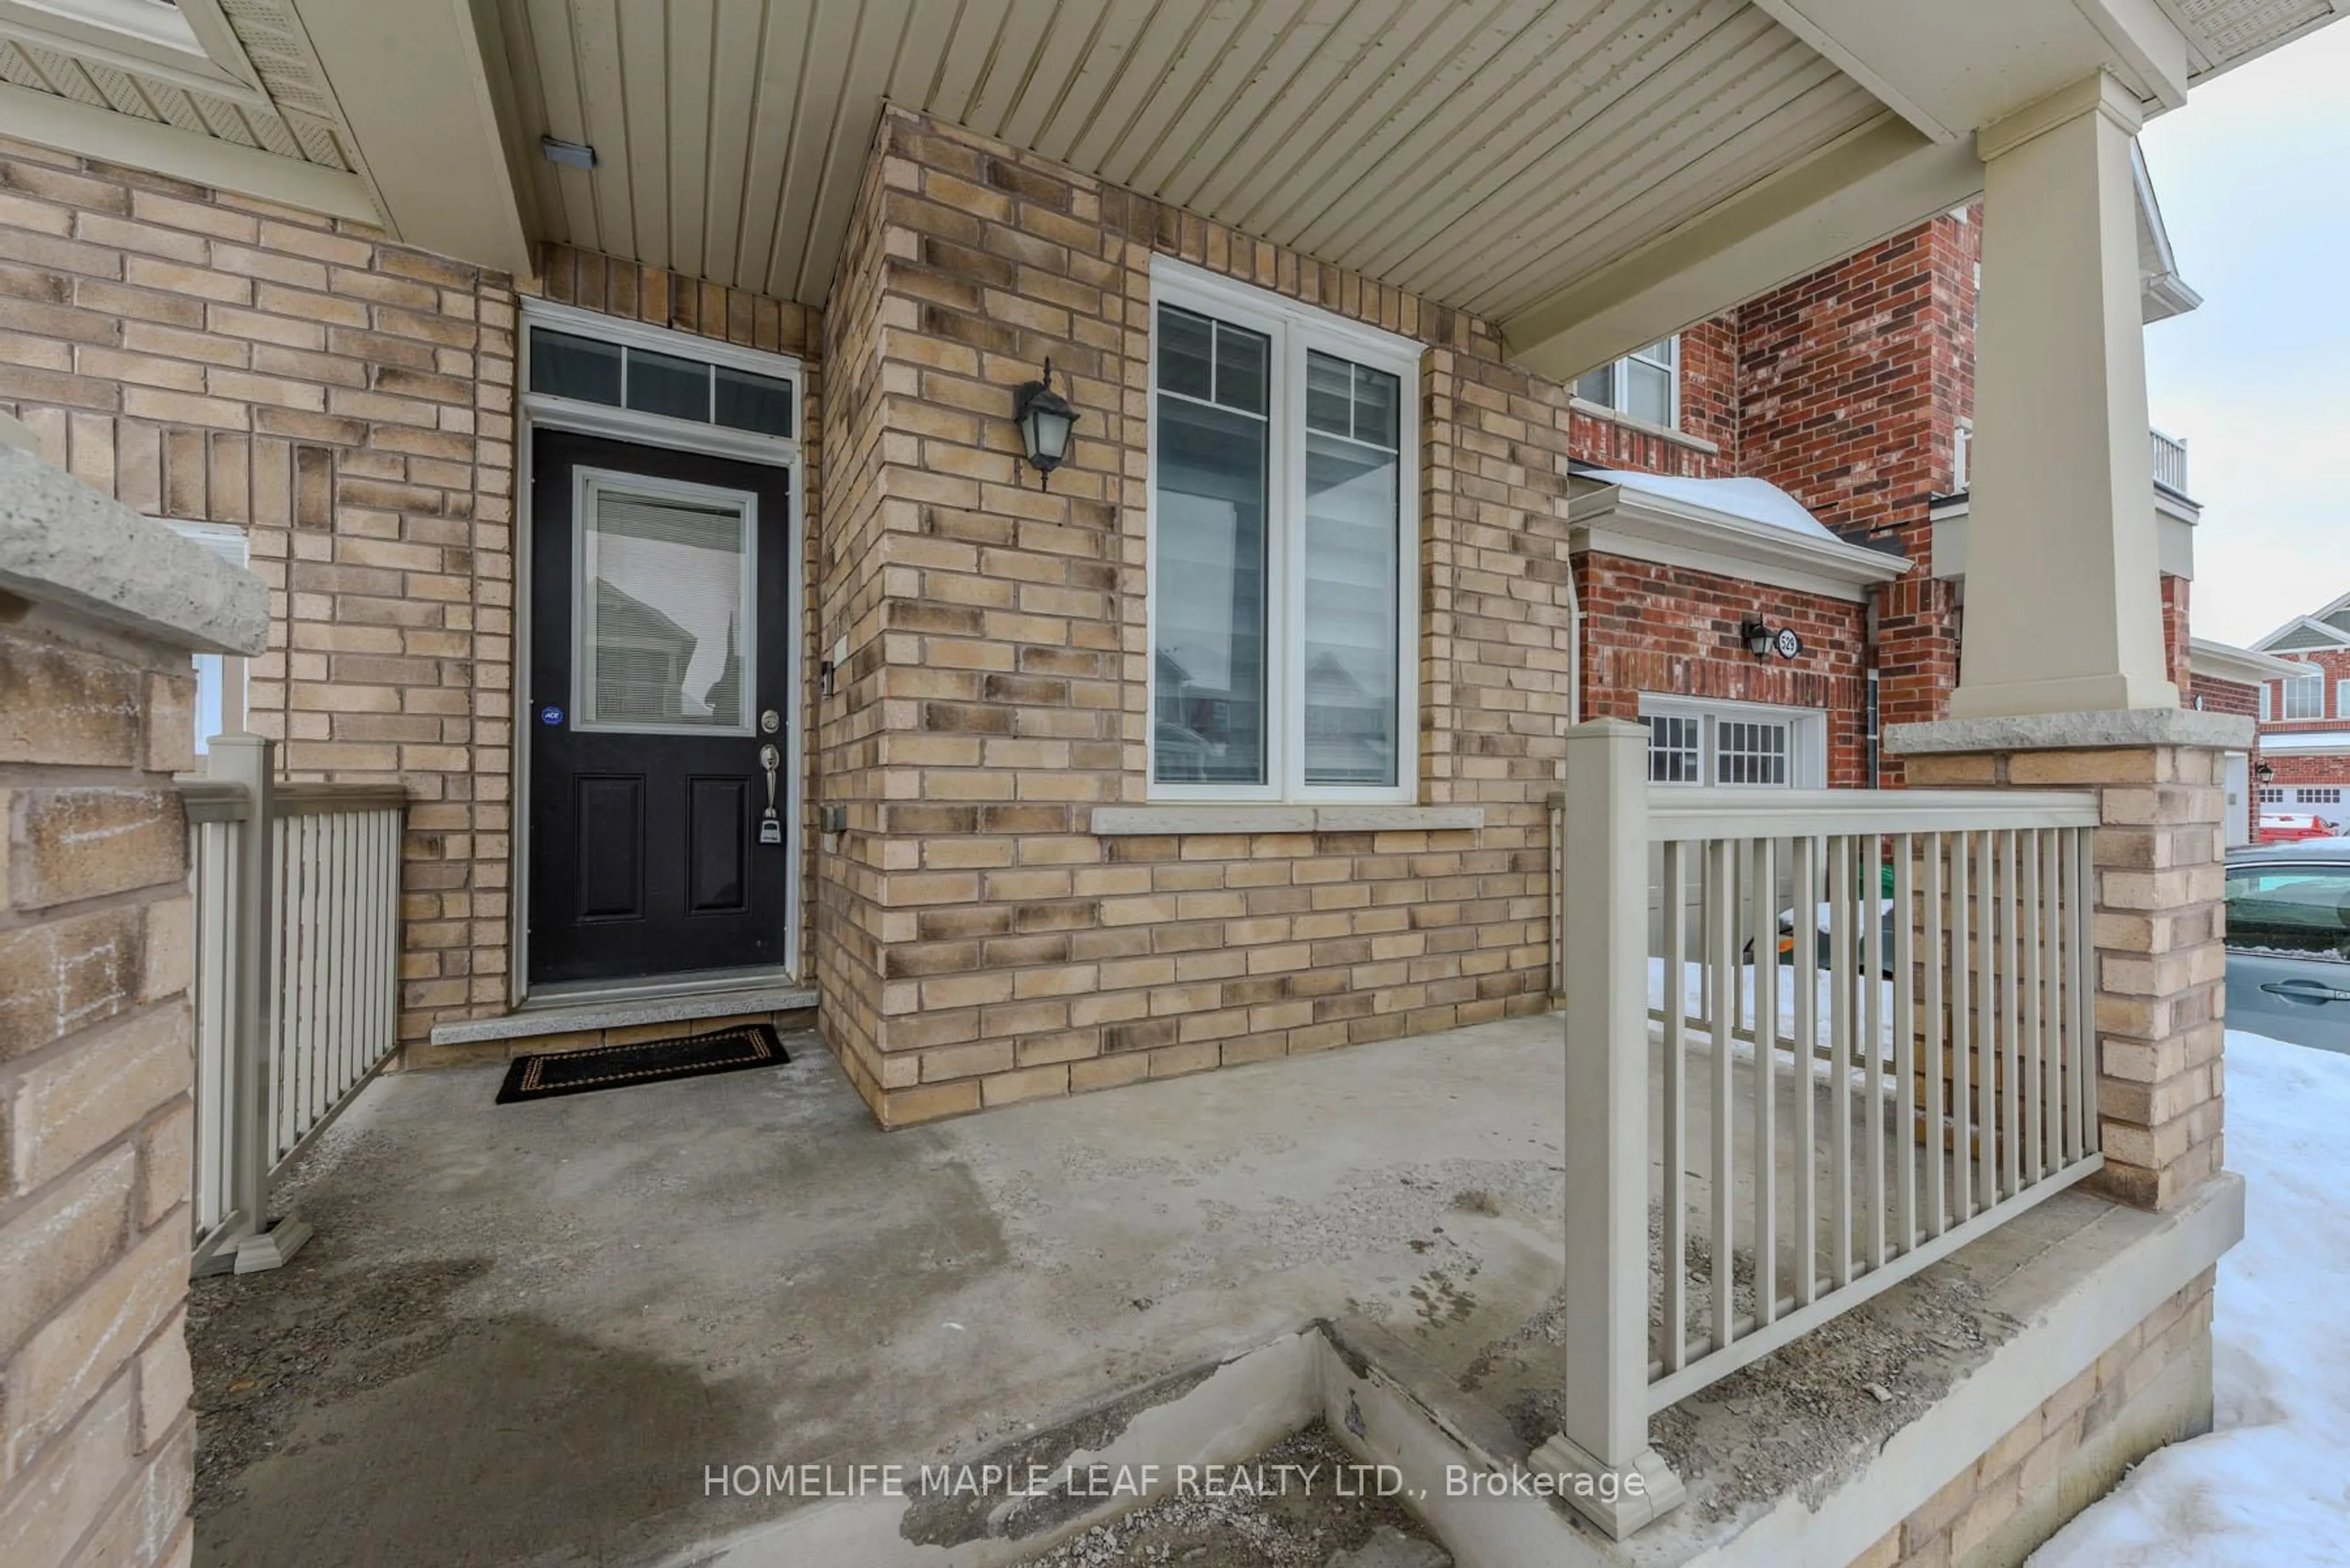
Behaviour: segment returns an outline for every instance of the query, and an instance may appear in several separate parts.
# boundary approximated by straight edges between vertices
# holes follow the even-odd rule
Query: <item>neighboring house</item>
[[[2299,669],[2289,660],[2197,637],[2190,641],[2191,680],[2185,698],[2195,710],[2259,719],[2264,716],[2264,706],[2272,702],[2272,686],[2281,680],[2298,679]],[[2262,807],[2291,809],[2284,798],[2285,787],[2273,783],[2277,764],[2266,761],[2260,742],[2248,751],[2226,754],[2227,843],[2231,846],[2253,842]]]
[[[2298,666],[2292,675],[2264,680],[2260,689],[2261,752],[2273,774],[2260,785],[2260,802],[2268,810],[2316,815],[2344,831],[2350,831],[2350,595],[2345,595],[2305,615],[2295,617],[2252,645],[2255,649]]]

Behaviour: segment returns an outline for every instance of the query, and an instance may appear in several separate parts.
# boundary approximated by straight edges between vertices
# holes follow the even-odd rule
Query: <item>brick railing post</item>
[[[264,585],[24,452],[8,450],[0,421],[0,1561],[14,1568],[148,1568],[187,1560],[194,1435],[184,1306],[192,1257],[191,1152],[194,1126],[189,1002],[193,921],[184,815],[171,777],[192,760],[195,686],[190,649],[259,652],[268,626]]]
[[[2096,1104],[2105,1166],[2093,1186],[2118,1200],[2149,1210],[2168,1209],[2222,1167],[2224,949],[2224,752],[2250,746],[2251,722],[2233,716],[2174,709],[1950,722],[1894,727],[1887,744],[1906,756],[1908,782],[1920,786],[2090,790],[2100,803],[2093,875]]]

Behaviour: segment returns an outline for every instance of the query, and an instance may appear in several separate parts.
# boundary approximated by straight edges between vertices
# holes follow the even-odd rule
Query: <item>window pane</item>
[[[1612,381],[1613,373],[1612,367],[1602,367],[1583,376],[1575,383],[1574,395],[1586,401],[1612,408],[1614,401]]]
[[[1213,325],[1208,318],[1170,306],[1161,306],[1158,315],[1159,332],[1158,370],[1158,385],[1162,389],[1206,400],[1213,400]]]
[[[711,418],[711,367],[707,364],[631,348],[628,356],[627,405],[629,409],[707,423]]]
[[[1668,369],[1674,365],[1676,358],[1677,338],[1667,338],[1647,346],[1635,351],[1631,358]]]
[[[621,401],[621,349],[619,346],[544,329],[534,329],[531,334],[531,389],[537,392],[613,405]]]
[[[1343,437],[1352,434],[1352,368],[1347,362],[1319,353],[1307,354],[1306,421],[1309,430],[1326,431]]]
[[[1670,372],[1634,358],[1625,364],[1627,397],[1624,411],[1634,418],[1659,425],[1670,425],[1672,418],[1672,377]]]
[[[1701,721],[1694,716],[1644,716],[1640,722],[1649,729],[1648,777],[1653,783],[1692,784],[1700,783],[1700,753]]]
[[[1728,784],[1784,785],[1788,784],[1789,726],[1780,723],[1724,720],[1717,722],[1717,783]]]
[[[710,504],[667,495],[595,488],[583,527],[577,572],[582,723],[602,728],[685,727],[749,731],[743,669],[753,655],[742,618],[745,587],[751,568],[748,509],[739,504]]]
[[[2350,960],[2350,877],[2336,869],[2317,867],[2281,867],[2231,875],[2226,883],[2228,948],[2277,951],[2336,960]]]
[[[1395,376],[1359,366],[1355,368],[1355,440],[1396,451],[1399,442],[1400,379]]]
[[[1265,783],[1266,570],[1268,427],[1263,420],[1163,396],[1158,400],[1156,529],[1154,779],[1162,783]],[[1170,357],[1161,352],[1162,379]]]
[[[1263,335],[1220,322],[1215,324],[1216,378],[1214,400],[1224,406],[1260,415],[1267,411],[1269,342]]]
[[[720,425],[778,436],[789,437],[795,425],[795,389],[791,380],[754,374],[719,365],[714,368],[715,421]]]
[[[1398,455],[1312,429],[1306,436],[1306,492],[1303,649],[1305,781],[1310,784],[1397,784],[1399,594],[1399,471]],[[1336,364],[1342,375],[1353,367],[1309,355],[1309,386],[1324,364]],[[1385,375],[1390,397],[1397,379]]]

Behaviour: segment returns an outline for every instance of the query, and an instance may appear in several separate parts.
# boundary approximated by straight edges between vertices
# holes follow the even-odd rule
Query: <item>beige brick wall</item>
[[[516,285],[510,279],[392,244],[366,229],[0,140],[0,404],[34,430],[45,456],[144,514],[238,526],[272,595],[272,648],[249,666],[249,726],[279,741],[290,776],[402,781],[411,796],[404,877],[400,1038],[414,1046],[436,1022],[505,1012],[513,888]],[[820,315],[806,307],[553,246],[521,288],[618,317],[805,358],[804,505],[817,509]],[[801,669],[816,662],[812,521]],[[804,872],[803,947],[813,912],[813,872]]]
[[[357,226],[0,139],[0,404],[36,431],[43,455],[140,513],[241,527],[272,597],[271,648],[250,664],[249,726],[284,742],[285,766],[297,777],[401,781],[409,790],[401,1035],[415,1040],[436,1020],[505,1007],[512,759],[514,290],[506,278],[392,244]]]
[[[167,774],[187,765],[192,684],[184,658],[92,631],[47,611],[6,599],[0,631],[0,1563],[132,1568],[187,1561],[193,1432],[183,1319],[191,1221],[191,931],[182,815]]]
[[[1940,1489],[1937,1495],[1855,1562],[1852,1568],[2013,1568],[2157,1446],[2208,1431],[2211,1421],[2210,1345],[2214,1275],[2209,1269],[2173,1295]]]
[[[824,711],[827,788],[849,805],[850,830],[820,863],[824,1024],[879,1115],[892,1125],[1025,1099],[1539,1010],[1546,1002],[1545,796],[1558,777],[1569,666],[1565,462],[1578,431],[1564,389],[1506,366],[1491,326],[954,130],[892,110],[884,120],[829,316],[825,616],[852,644],[842,692]],[[1146,797],[1149,260],[1159,251],[1422,341],[1419,799],[1484,808],[1482,830],[1104,839],[1089,833],[1091,809]],[[1049,355],[1083,415],[1072,460],[1041,490],[1020,462],[1009,400]]]

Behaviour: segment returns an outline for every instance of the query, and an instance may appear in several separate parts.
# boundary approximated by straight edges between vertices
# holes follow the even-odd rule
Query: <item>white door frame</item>
[[[801,441],[530,391],[530,331],[539,327],[792,379],[795,395],[794,431],[804,429],[808,412],[804,368],[798,359],[525,296],[521,302],[516,347],[517,416],[515,472],[512,787],[510,816],[508,1002],[516,1008],[529,1001],[528,942],[531,685],[529,615],[533,593],[534,431],[550,429],[785,469],[789,496],[785,536],[791,592],[785,609],[785,675],[791,714],[784,740],[785,925],[783,962],[771,970],[732,971],[708,977],[649,977],[592,987],[598,996],[632,991],[671,995],[739,989],[747,982],[798,981],[803,951],[805,731],[813,705],[805,683],[802,649],[807,582]],[[588,987],[572,985],[547,1000],[576,1002]]]

